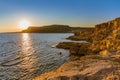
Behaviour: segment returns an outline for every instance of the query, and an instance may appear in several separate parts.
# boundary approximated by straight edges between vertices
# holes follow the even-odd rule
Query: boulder
[[[89,54],[90,50],[89,48],[90,44],[91,43],[80,43],[76,45],[73,45],[70,49],[70,53],[71,55],[84,56]]]
[[[67,49],[69,49],[73,46],[75,46],[79,44],[80,43],[74,42],[61,42],[55,46],[58,48]]]
[[[70,50],[70,54],[73,55],[77,55],[79,51],[79,46],[75,45],[71,47]]]
[[[111,54],[112,53],[107,50],[104,50],[98,53],[102,56],[110,56]]]

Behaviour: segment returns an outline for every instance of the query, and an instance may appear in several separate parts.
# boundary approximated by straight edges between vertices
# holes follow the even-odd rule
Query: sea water
[[[0,34],[0,80],[30,80],[35,77],[43,73],[53,69],[59,66],[65,62],[70,60],[69,55],[69,51],[67,50],[54,48],[56,47],[54,46],[60,42],[67,41],[70,41],[65,39],[66,38],[74,34],[68,34],[70,33],[64,34],[46,34],[28,33],[13,33],[11,34]],[[58,53],[62,52],[62,54],[61,55]]]

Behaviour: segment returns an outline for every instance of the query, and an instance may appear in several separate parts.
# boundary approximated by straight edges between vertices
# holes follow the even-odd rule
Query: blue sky
[[[26,20],[30,21],[31,25],[38,26],[54,24],[64,24],[72,26],[81,26],[86,27],[93,26],[96,24],[113,19],[120,16],[120,0],[0,0],[0,32],[17,31],[19,31],[19,29],[18,25],[19,21],[23,19],[28,19]]]

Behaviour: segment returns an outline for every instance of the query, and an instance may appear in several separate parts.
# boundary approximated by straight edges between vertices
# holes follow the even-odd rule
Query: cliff
[[[89,28],[75,27],[71,27],[67,25],[48,25],[48,26],[34,27],[30,27],[27,29],[22,31],[22,32],[33,33],[73,33],[74,32],[84,30]]]
[[[117,33],[113,33],[118,30],[119,30],[120,26],[120,18],[116,18],[116,19],[110,21],[100,24],[95,25],[95,30],[93,34],[92,33],[92,38],[94,41],[97,40],[102,40],[115,34]]]
[[[110,21],[95,25],[95,29],[91,30],[88,30],[77,32],[72,37],[71,35],[70,39],[84,40],[82,39],[89,41],[84,43],[68,42],[62,42],[57,45],[58,49],[59,48],[69,49],[70,51],[71,56],[70,57],[74,60],[72,61],[64,63],[60,68],[59,68],[44,74],[33,79],[34,80],[120,80],[120,18],[116,18],[116,19]]]
[[[75,31],[73,36],[68,37],[67,39],[76,40],[84,40],[88,41],[92,35],[95,29],[96,28],[87,28],[89,29],[85,29],[80,31]]]
[[[84,40],[88,41],[88,43],[83,43],[85,44],[83,45],[80,44],[82,43],[76,44],[78,45],[74,44],[73,43],[72,48],[70,45],[70,53],[72,49],[73,50],[74,50],[75,53],[80,55],[84,50],[85,55],[86,54],[97,54],[102,51],[107,50],[111,52],[118,52],[116,51],[120,50],[120,45],[119,47],[120,43],[120,18],[116,18],[116,19],[103,23],[95,25],[95,28],[92,30],[88,30],[77,32],[73,35],[75,36],[70,36],[69,39],[71,39],[75,40],[73,39],[77,40],[75,39],[80,40]],[[58,49],[59,48],[64,48],[63,45],[66,44],[65,46],[70,44],[65,42],[61,44],[60,42]],[[77,49],[80,49],[75,51],[74,47],[79,48]],[[86,47],[86,44],[87,44],[89,43],[89,45],[87,45],[89,47]]]
[[[87,29],[83,31],[79,31],[74,33],[74,36],[71,36],[67,39],[78,40],[86,40],[90,42],[93,41],[103,40],[104,39],[111,35],[111,36],[114,35],[115,31],[119,29],[120,27],[120,18],[116,18],[116,19],[110,21],[95,25],[95,27],[90,29]]]

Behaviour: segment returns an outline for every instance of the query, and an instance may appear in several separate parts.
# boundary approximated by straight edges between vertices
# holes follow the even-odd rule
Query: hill
[[[71,27],[67,25],[49,25],[47,26],[43,26],[39,27],[31,26],[27,29],[22,31],[22,32],[31,33],[70,33],[83,30],[90,29],[92,28],[88,28],[76,27]]]

